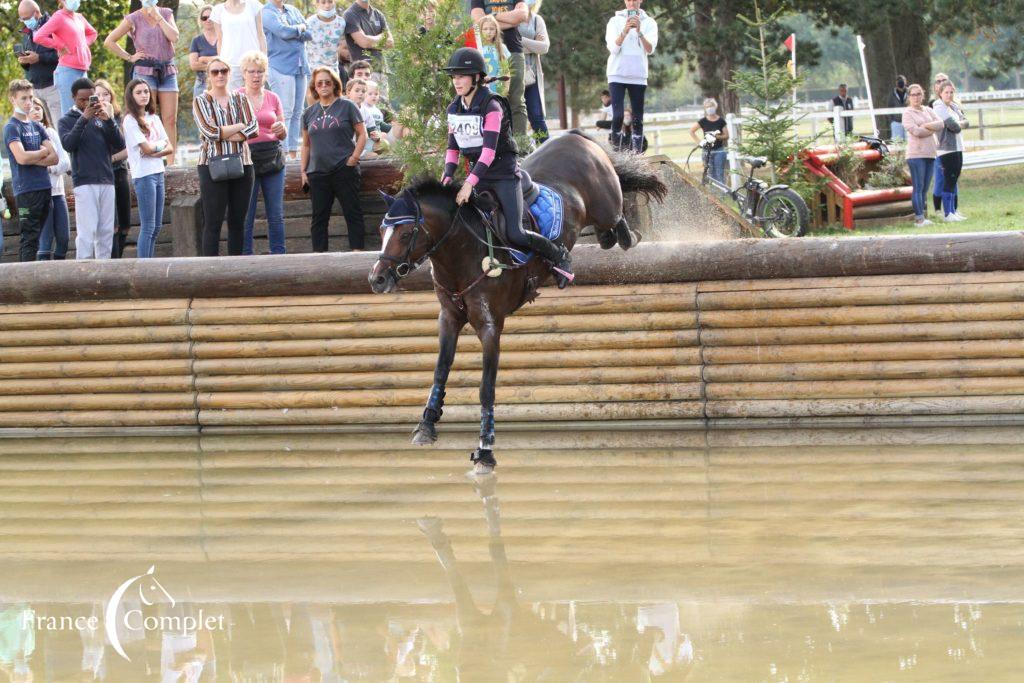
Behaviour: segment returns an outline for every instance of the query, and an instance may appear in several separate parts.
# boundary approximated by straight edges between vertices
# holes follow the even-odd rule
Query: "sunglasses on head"
[[[226,68],[215,68],[209,70],[209,74],[216,76],[225,75],[229,73],[230,69]]]

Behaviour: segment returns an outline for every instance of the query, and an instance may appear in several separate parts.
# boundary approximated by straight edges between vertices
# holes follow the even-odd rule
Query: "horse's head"
[[[382,246],[379,257],[371,269],[368,279],[374,293],[391,293],[397,286],[399,281],[410,274],[433,254],[443,241],[451,225],[451,212],[420,201],[421,193],[413,187],[405,189],[396,196],[381,193],[385,200],[388,210],[381,223]],[[454,206],[454,193],[434,182],[438,194],[444,197],[444,204]]]

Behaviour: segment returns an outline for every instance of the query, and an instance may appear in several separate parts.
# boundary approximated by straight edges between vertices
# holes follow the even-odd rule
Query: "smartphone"
[[[301,187],[303,193],[308,194],[310,190],[309,184],[307,183],[303,183]]]
[[[631,9],[627,10],[627,18],[631,18],[636,17],[639,15],[639,10],[634,9]]]
[[[94,95],[89,97],[89,105],[93,105],[98,103],[98,96]]]

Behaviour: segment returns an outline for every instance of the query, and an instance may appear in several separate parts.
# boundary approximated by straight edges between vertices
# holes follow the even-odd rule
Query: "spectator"
[[[525,58],[519,26],[529,18],[529,10],[526,2],[522,0],[470,0],[471,14],[474,24],[479,24],[482,17],[486,15],[493,15],[502,31],[502,39],[510,54],[509,60],[510,78],[507,97],[512,111],[512,126],[513,136],[526,135],[528,118],[525,97]]]
[[[611,96],[609,91],[606,89],[601,92],[600,98],[601,100],[601,118],[596,122],[596,126],[601,129],[611,129],[613,114],[613,110],[611,104]]]
[[[504,90],[497,81],[507,70],[507,64],[511,55],[500,36],[500,29],[497,21],[491,14],[481,18],[476,28],[478,48],[483,56],[487,70],[487,77],[496,81],[489,84],[489,88],[493,93],[504,94]]]
[[[57,116],[62,115],[59,92],[54,83],[54,73],[58,63],[57,51],[34,42],[33,32],[49,21],[51,15],[42,13],[37,3],[32,0],[22,0],[18,7],[19,18],[24,25],[22,39],[17,58],[25,73],[25,78],[33,84],[35,96],[41,98],[47,103],[50,113]]]
[[[193,90],[193,99],[197,98],[205,92],[206,87],[207,67],[212,58],[217,55],[216,38],[216,27],[210,19],[213,9],[212,5],[206,4],[199,9],[198,19],[201,31],[192,41],[189,50],[189,66],[195,74],[195,80]]]
[[[231,80],[231,68],[223,58],[219,57],[210,62],[208,67],[207,92],[193,102],[193,113],[200,136],[200,155],[197,168],[204,219],[202,250],[203,256],[218,256],[220,237],[226,211],[228,227],[228,255],[242,254],[244,238],[244,225],[253,187],[254,176],[251,155],[247,142],[258,135],[258,123],[248,99],[240,93],[228,91],[228,84]],[[219,162],[216,166],[217,175],[212,174],[210,163],[214,158]]]
[[[390,147],[386,134],[392,130],[392,124],[387,122],[384,112],[379,108],[380,94],[379,84],[370,80],[366,85],[366,94],[364,103],[360,110],[368,131],[375,130],[377,135],[373,136],[368,132],[368,138],[367,148],[379,155],[387,152]]]
[[[907,83],[905,75],[898,75],[894,90],[890,93],[888,106],[891,108],[905,108],[907,105]],[[906,140],[906,133],[902,124],[902,114],[895,114],[890,116],[890,126],[891,130],[890,139],[895,140]]]
[[[913,189],[912,200],[917,227],[933,224],[926,217],[926,196],[933,172],[936,153],[935,133],[944,128],[944,124],[930,107],[923,105],[925,94],[923,88],[917,84],[911,84],[908,89],[908,98],[909,104],[902,116],[902,124],[908,136],[907,140],[906,157],[911,176]]]
[[[111,156],[124,149],[124,139],[114,118],[114,109],[110,103],[101,104],[93,83],[85,77],[73,82],[74,106],[59,120],[58,127],[62,145],[71,154],[73,187],[76,215],[76,259],[110,259],[113,246],[115,207],[114,172]]]
[[[48,139],[57,155],[58,163],[48,168],[51,191],[51,202],[49,211],[41,233],[36,260],[64,260],[69,246],[69,213],[65,195],[64,175],[71,169],[71,159],[60,143],[59,135],[53,125],[53,121],[47,105],[40,97],[34,97],[29,117],[33,121],[40,123],[44,126]]]
[[[305,45],[312,37],[307,28],[306,21],[298,9],[279,0],[269,0],[263,9],[263,24],[267,33],[269,68],[267,75],[270,89],[275,92],[281,103],[287,128],[287,147],[291,158],[296,160],[299,147],[301,115],[304,109],[304,101],[309,71]]]
[[[19,250],[19,261],[35,261],[37,254],[40,234],[48,216],[51,204],[51,185],[47,168],[59,162],[57,156],[44,128],[40,123],[30,120],[29,114],[33,100],[33,89],[29,80],[17,79],[9,84],[8,93],[13,109],[13,115],[4,128],[4,144],[8,152],[12,176],[12,184],[18,210],[21,239]]]
[[[385,98],[387,94],[386,66],[382,50],[394,48],[394,41],[385,16],[379,9],[372,7],[369,0],[356,0],[344,14],[346,44],[352,62],[356,63],[362,60],[370,61],[372,72],[369,80],[374,80],[379,83]]]
[[[310,89],[318,99],[303,113],[303,140],[301,160],[302,184],[311,194],[313,216],[311,227],[313,252],[326,252],[329,246],[328,229],[331,211],[336,198],[340,202],[347,225],[349,244],[352,251],[362,251],[364,247],[364,222],[359,197],[361,180],[358,162],[367,141],[366,129],[356,104],[341,97],[341,80],[333,70],[321,67],[313,71]]]
[[[54,72],[54,82],[60,97],[60,109],[64,115],[75,104],[71,86],[76,80],[86,77],[92,60],[91,52],[89,46],[97,39],[97,32],[78,11],[82,0],[58,0],[59,10],[52,15],[49,20],[33,33],[33,39],[36,44],[56,50],[59,56],[58,65]]]
[[[258,0],[225,0],[225,2],[214,6],[210,20],[214,24],[218,54],[231,69],[231,80],[227,85],[226,89],[233,92],[242,86],[243,79],[240,64],[241,56],[250,51],[256,50],[267,53],[267,43],[262,21],[262,6]]]
[[[116,209],[115,218],[115,233],[112,243],[111,258],[121,258],[131,227],[131,181],[127,163],[127,151],[123,146],[111,158],[114,174],[115,205]],[[113,109],[114,122],[119,130],[123,130],[119,100],[113,87],[105,78],[94,81],[95,87],[95,93],[101,104],[110,104]]]
[[[690,132],[691,138],[699,144],[705,134],[712,133],[716,139],[711,152],[711,177],[720,182],[724,183],[725,173],[725,165],[727,152],[723,144],[728,140],[729,135],[725,120],[718,112],[718,104],[714,98],[706,98],[703,103],[703,107],[705,116],[700,119],[691,127]],[[702,131],[702,135],[699,139],[696,133],[698,129]]]
[[[188,68],[196,72],[196,82],[193,86],[193,100],[206,92],[206,69],[213,57],[217,56],[217,31],[209,18],[213,11],[213,5],[203,5],[199,10],[199,22],[200,34],[196,36],[188,47]]]
[[[312,38],[306,44],[308,64],[311,70],[318,67],[337,68],[342,55],[341,47],[345,44],[345,20],[337,11],[335,0],[316,0],[317,13],[309,16],[306,20],[307,30]]]
[[[175,48],[179,35],[172,10],[165,7],[157,7],[157,0],[142,0],[142,7],[126,16],[104,41],[104,46],[122,59],[133,63],[132,78],[145,80],[156,98],[163,127],[167,134],[170,148],[175,148],[177,144],[177,120],[179,89],[175,59]],[[116,43],[125,35],[130,36],[136,53],[130,54]]]
[[[527,0],[529,18],[518,27],[524,47],[525,63],[524,82],[525,86],[524,95],[528,119],[535,138],[540,145],[550,137],[546,122],[546,110],[544,98],[544,75],[541,56],[547,54],[550,48],[550,41],[544,19],[539,13],[543,0]]]
[[[941,197],[944,185],[943,168],[937,155],[934,162],[934,184],[932,192],[933,205],[936,212],[942,209]],[[940,93],[942,88],[947,82],[951,82],[947,74],[941,72],[935,75],[933,83],[932,99],[928,103],[928,107],[934,107],[935,103],[940,100]],[[954,196],[954,205],[958,199]]]
[[[253,231],[259,194],[262,190],[268,227],[269,250],[271,254],[285,254],[284,207],[285,161],[282,141],[290,135],[283,106],[278,96],[265,88],[268,63],[266,56],[254,50],[241,58],[245,87],[240,91],[245,95],[256,118],[258,126],[258,134],[248,142],[253,164],[254,183],[245,220],[242,254],[249,255],[254,254]]]
[[[162,226],[165,199],[164,158],[173,154],[173,147],[159,117],[155,115],[154,97],[151,85],[146,79],[134,79],[127,85],[125,99],[124,132],[130,170],[136,194],[139,213],[140,228],[137,249],[137,258],[153,258],[157,237]]]
[[[643,153],[643,117],[648,74],[648,58],[655,50],[658,40],[658,29],[656,21],[641,9],[642,0],[625,0],[625,9],[619,11],[609,20],[606,30],[606,44],[610,53],[607,66],[607,71],[613,114],[610,140],[616,149],[631,149],[636,153]],[[622,135],[624,100],[628,91],[633,117],[632,135],[628,140]]]
[[[368,110],[365,103],[365,98],[368,82],[358,78],[353,78],[349,80],[345,96],[349,100],[353,102],[359,110],[367,132],[367,142],[359,159],[375,158],[377,155],[372,152],[372,144],[374,139],[380,139],[379,133],[375,126],[375,121],[372,117],[368,118]]]
[[[845,110],[850,111],[854,109],[853,100],[848,95],[848,91],[847,84],[841,83],[838,87],[838,94],[832,100],[832,104],[833,108],[840,107]],[[851,135],[853,131],[853,117],[842,117],[842,126],[845,135]],[[834,119],[830,119],[834,128],[838,127]]]
[[[365,82],[372,80],[372,75],[371,66],[369,62],[365,60],[360,60],[353,63],[350,68],[349,78],[362,80]]]
[[[955,199],[958,180],[961,173],[963,162],[963,141],[961,131],[969,125],[966,117],[960,105],[954,101],[955,88],[952,82],[947,81],[941,86],[939,100],[935,102],[933,109],[938,118],[943,121],[944,127],[938,132],[937,158],[942,168],[943,184],[941,199],[945,222],[955,222],[967,219],[958,212]]]
[[[633,116],[630,107],[624,108],[622,130],[623,139],[632,139],[633,129]],[[645,153],[648,147],[648,141],[645,135],[642,138],[642,145],[639,153]]]

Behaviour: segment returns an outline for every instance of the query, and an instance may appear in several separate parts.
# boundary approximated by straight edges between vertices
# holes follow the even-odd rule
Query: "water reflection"
[[[1010,429],[582,433],[566,444],[547,432],[509,437],[497,476],[472,481],[463,475],[472,440],[454,436],[448,450],[408,450],[403,435],[279,435],[146,438],[9,439],[0,442],[0,681],[284,681],[1013,680],[1019,675],[1024,624],[1021,533],[1024,528],[1024,432]],[[111,634],[107,612],[116,589],[135,576],[116,603]]]

